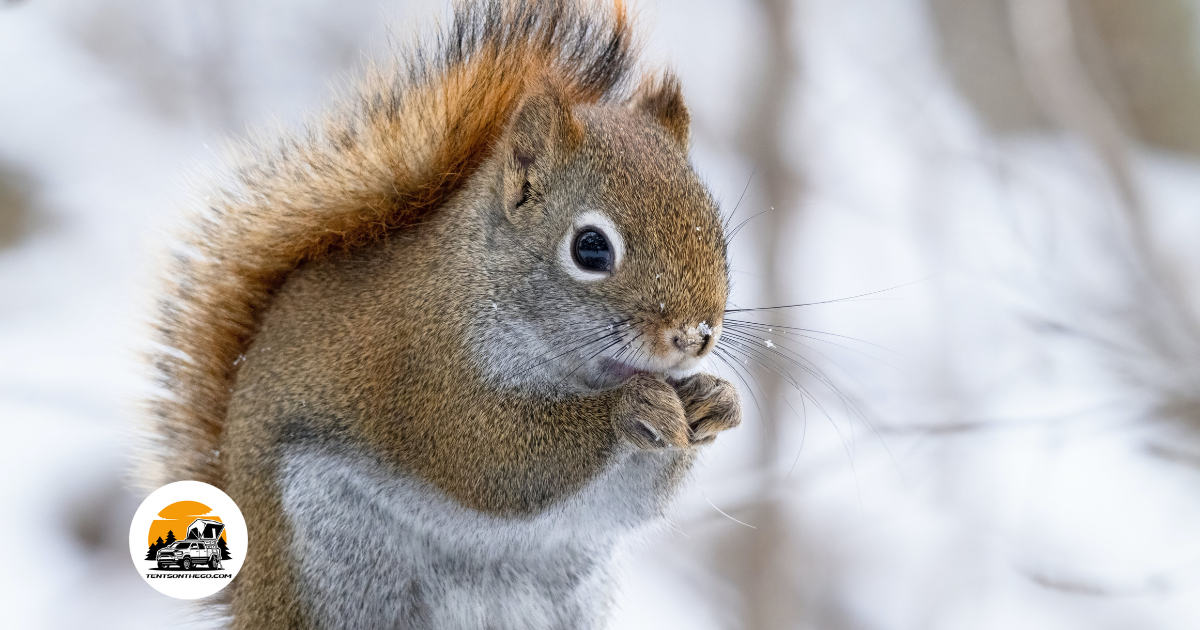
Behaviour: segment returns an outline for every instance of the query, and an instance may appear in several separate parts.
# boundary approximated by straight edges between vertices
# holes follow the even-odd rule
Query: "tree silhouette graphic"
[[[169,530],[165,543],[166,547],[177,541],[175,534],[174,536],[173,530]]]
[[[228,549],[224,538],[220,538],[217,543],[217,547],[218,547],[221,553],[220,558],[222,560],[228,560],[232,559]]]
[[[144,560],[157,560],[157,552],[167,545],[167,543],[163,541],[162,537],[158,537],[155,543],[151,544],[148,552]]]

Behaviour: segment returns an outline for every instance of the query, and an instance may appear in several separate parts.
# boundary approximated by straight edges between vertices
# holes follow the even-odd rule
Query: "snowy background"
[[[894,630],[921,629],[1194,629],[1200,627],[1200,10],[1197,0],[754,0],[712,2],[640,1],[648,58],[681,74],[694,118],[694,162],[726,207],[749,221],[734,240],[735,304],[740,307],[825,303],[737,315],[765,325],[724,342],[738,368],[713,367],[743,386],[747,422],[709,448],[670,526],[630,552],[614,628]],[[197,167],[215,163],[222,138],[317,110],[366,58],[400,39],[446,15],[445,2],[210,0],[0,0],[0,421],[4,430],[0,475],[6,628],[205,627],[186,605],[153,592],[130,568],[125,536],[140,496],[127,486],[136,409],[146,373],[137,360],[158,246],[177,216]]]

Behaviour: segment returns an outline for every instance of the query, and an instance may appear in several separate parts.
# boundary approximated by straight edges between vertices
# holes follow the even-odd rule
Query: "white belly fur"
[[[610,605],[610,578],[615,547],[620,540],[657,521],[670,492],[664,471],[676,454],[624,451],[615,455],[605,470],[576,494],[537,515],[519,519],[492,516],[464,507],[417,478],[382,473],[380,466],[364,455],[297,445],[287,449],[280,478],[283,507],[292,528],[291,554],[297,570],[299,593],[317,626],[330,628],[533,629],[602,628]],[[264,537],[259,544],[290,544]]]

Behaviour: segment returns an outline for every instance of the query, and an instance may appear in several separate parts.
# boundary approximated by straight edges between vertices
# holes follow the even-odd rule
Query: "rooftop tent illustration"
[[[188,526],[187,533],[187,539],[212,540],[214,545],[226,526],[222,522],[205,519],[196,519]]]

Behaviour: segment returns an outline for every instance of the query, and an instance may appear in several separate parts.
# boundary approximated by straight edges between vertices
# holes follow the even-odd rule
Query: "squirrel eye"
[[[607,238],[601,232],[591,228],[585,228],[578,233],[574,241],[572,252],[575,262],[582,268],[590,271],[605,272],[612,270],[613,253]]]

